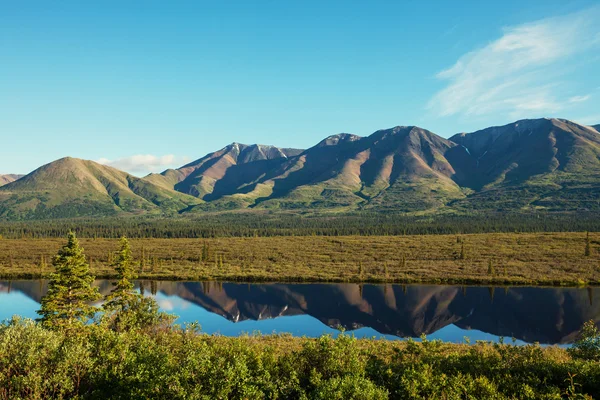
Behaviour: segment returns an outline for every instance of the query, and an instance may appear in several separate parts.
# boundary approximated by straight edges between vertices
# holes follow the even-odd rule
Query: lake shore
[[[292,282],[417,283],[475,285],[512,285],[579,286],[600,284],[600,258],[598,252],[600,233],[589,233],[590,255],[585,255],[586,233],[499,233],[456,235],[356,236],[325,237],[321,236],[188,239],[132,239],[131,243],[139,277],[150,280],[209,280],[251,282]],[[53,270],[51,263],[52,257],[64,243],[64,239],[1,239],[0,244],[0,279],[34,279],[48,276]],[[82,238],[81,242],[96,277],[110,279],[116,275],[110,266],[112,253],[117,247],[117,241],[112,239],[89,239]]]

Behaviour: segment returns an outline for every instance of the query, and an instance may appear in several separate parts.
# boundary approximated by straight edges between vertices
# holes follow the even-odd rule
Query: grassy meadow
[[[368,282],[486,284],[591,285],[600,284],[600,233],[590,233],[588,240],[585,233],[497,233],[453,235],[349,236],[239,237],[196,239],[132,239],[131,244],[138,274],[144,279],[259,281]],[[51,258],[64,243],[64,238],[42,239],[0,239],[0,275],[3,279],[44,277],[53,271]],[[114,239],[81,239],[93,273],[100,278],[114,278],[114,269],[110,267],[118,241]]]

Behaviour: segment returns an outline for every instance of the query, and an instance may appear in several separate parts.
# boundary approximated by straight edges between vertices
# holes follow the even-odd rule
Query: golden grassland
[[[135,239],[130,241],[140,278],[149,279],[248,281],[365,282],[547,285],[600,285],[600,233],[589,233],[589,255],[585,255],[587,242],[585,233],[488,233],[463,235],[361,236],[325,237],[321,236],[190,239]],[[0,277],[4,279],[44,277],[52,272],[51,258],[66,241],[62,239],[0,239]],[[116,239],[81,239],[94,274],[100,278],[114,278],[114,271],[110,266],[112,253],[119,246]]]

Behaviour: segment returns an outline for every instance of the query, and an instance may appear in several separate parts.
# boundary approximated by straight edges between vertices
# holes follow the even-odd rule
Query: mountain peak
[[[334,146],[341,143],[358,141],[363,138],[357,135],[346,133],[338,133],[340,134],[331,135],[319,142],[316,147]]]

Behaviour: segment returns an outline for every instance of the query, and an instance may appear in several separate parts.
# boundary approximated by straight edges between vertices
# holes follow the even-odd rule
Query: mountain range
[[[366,137],[345,133],[330,136],[307,150],[234,143],[181,167],[140,178],[98,163],[67,157],[43,166],[24,177],[3,174],[0,178],[0,217],[4,219],[22,219],[119,215],[192,213],[241,209],[348,211],[366,210],[414,214],[458,213],[479,211],[514,212],[529,210],[564,211],[600,211],[600,125],[586,126],[565,119],[546,118],[518,121],[504,126],[488,128],[470,133],[459,133],[447,139],[415,126],[401,126],[377,131]]]

